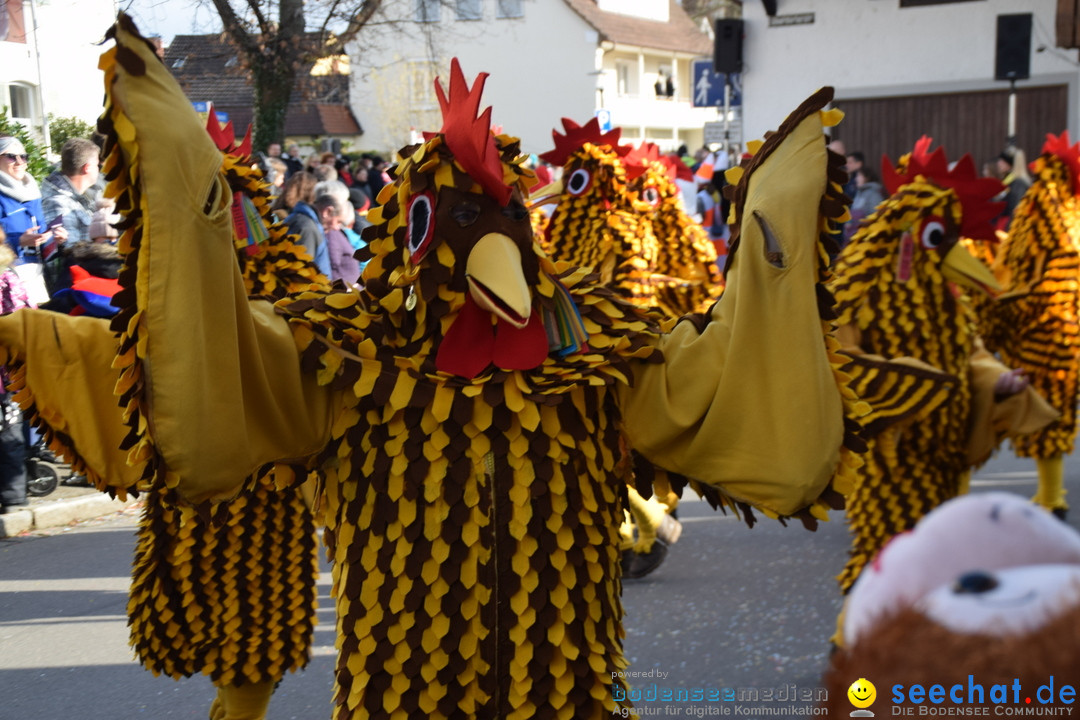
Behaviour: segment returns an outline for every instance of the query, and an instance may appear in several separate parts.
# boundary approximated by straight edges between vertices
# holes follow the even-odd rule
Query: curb
[[[137,503],[140,499],[130,497],[126,500],[113,499],[104,494],[77,497],[45,503],[14,512],[0,515],[0,538],[13,537],[25,532],[66,525],[75,522],[91,519],[123,510]]]

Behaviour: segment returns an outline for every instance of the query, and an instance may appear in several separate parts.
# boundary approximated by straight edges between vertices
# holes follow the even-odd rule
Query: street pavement
[[[819,692],[840,600],[834,578],[844,564],[849,540],[840,512],[813,533],[763,519],[753,530],[697,500],[680,505],[683,534],[663,565],[649,577],[625,583],[626,633],[625,650],[640,689],[772,689],[776,698]],[[178,682],[143,671],[127,646],[126,605],[138,507],[106,517],[0,541],[0,720],[114,720],[128,718],[205,718],[214,690],[204,676]],[[326,720],[330,717],[334,630],[328,566],[319,583],[320,609],[313,660],[306,671],[286,677],[276,694],[267,720]],[[1002,490],[1031,496],[1036,482],[1033,463],[1002,452],[975,475],[972,491]],[[1080,462],[1066,462],[1067,485],[1073,498],[1080,498]],[[666,716],[699,717],[689,705],[665,707]],[[1080,504],[1069,523],[1077,528]]]

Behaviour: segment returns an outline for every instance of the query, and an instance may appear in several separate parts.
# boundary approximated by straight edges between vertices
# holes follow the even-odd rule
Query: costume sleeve
[[[118,245],[125,258],[121,291],[113,300],[120,309],[112,324],[121,342],[114,365],[119,371],[132,448],[150,477],[165,476],[167,483],[192,503],[233,497],[245,479],[271,461],[304,461],[323,447],[330,430],[330,393],[301,368],[297,347],[288,326],[267,301],[249,301],[237,263],[233,237],[232,192],[222,171],[223,159],[188,100],[152,49],[123,16],[110,32],[117,44],[101,57],[108,95],[99,127],[106,135],[105,171],[109,197],[117,197],[117,212],[125,217]]]
[[[1061,415],[1030,385],[1020,392],[1003,398],[997,398],[993,390],[998,377],[1011,370],[1001,363],[979,343],[970,361],[972,396],[971,432],[968,449],[968,461],[973,467],[985,463],[1004,437],[1032,433],[1046,426]]]
[[[118,343],[106,320],[87,317],[71,317],[52,312],[24,309],[0,319],[0,356],[11,371],[11,383],[16,399],[36,425],[42,428],[51,447],[71,460],[75,470],[84,473],[100,489],[114,488],[123,493],[138,488],[141,470],[126,463],[127,452],[121,448],[128,433],[120,405],[114,394],[117,375],[112,366]]]
[[[631,447],[657,466],[720,488],[727,495],[778,515],[790,515],[814,503],[836,474],[845,437],[845,403],[839,384],[835,339],[828,337],[828,323],[823,320],[819,282],[824,253],[822,243],[828,227],[822,216],[843,215],[839,186],[828,179],[820,96],[812,97],[760,148],[734,190],[740,220],[724,294],[707,316],[681,321],[659,340],[665,362],[635,367],[633,385],[619,390],[625,432]]]

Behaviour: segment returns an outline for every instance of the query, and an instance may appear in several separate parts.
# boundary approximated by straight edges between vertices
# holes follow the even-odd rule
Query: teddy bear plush
[[[912,531],[897,536],[882,550],[852,588],[842,620],[842,646],[834,652],[824,679],[831,714],[850,714],[854,704],[847,692],[853,683],[869,681],[875,689],[875,703],[868,709],[878,715],[998,715],[1061,714],[1075,705],[1080,666],[1080,534],[1025,498],[1006,493],[990,492],[964,496],[945,503],[924,517]]]

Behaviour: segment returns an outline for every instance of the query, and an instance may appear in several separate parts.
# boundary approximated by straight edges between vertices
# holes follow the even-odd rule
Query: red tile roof
[[[194,102],[213,102],[216,111],[227,113],[240,134],[252,122],[254,97],[250,73],[245,70],[235,49],[221,34],[215,35],[177,35],[165,53],[165,62],[189,98]],[[305,67],[297,76],[285,121],[285,135],[325,136],[362,134],[363,130],[349,107],[349,77],[345,75],[310,76]]]
[[[666,23],[600,10],[595,0],[564,0],[567,4],[600,34],[600,39],[623,44],[658,50],[687,52],[712,56],[713,44],[707,34],[703,33],[675,0],[670,0],[670,20]]]

